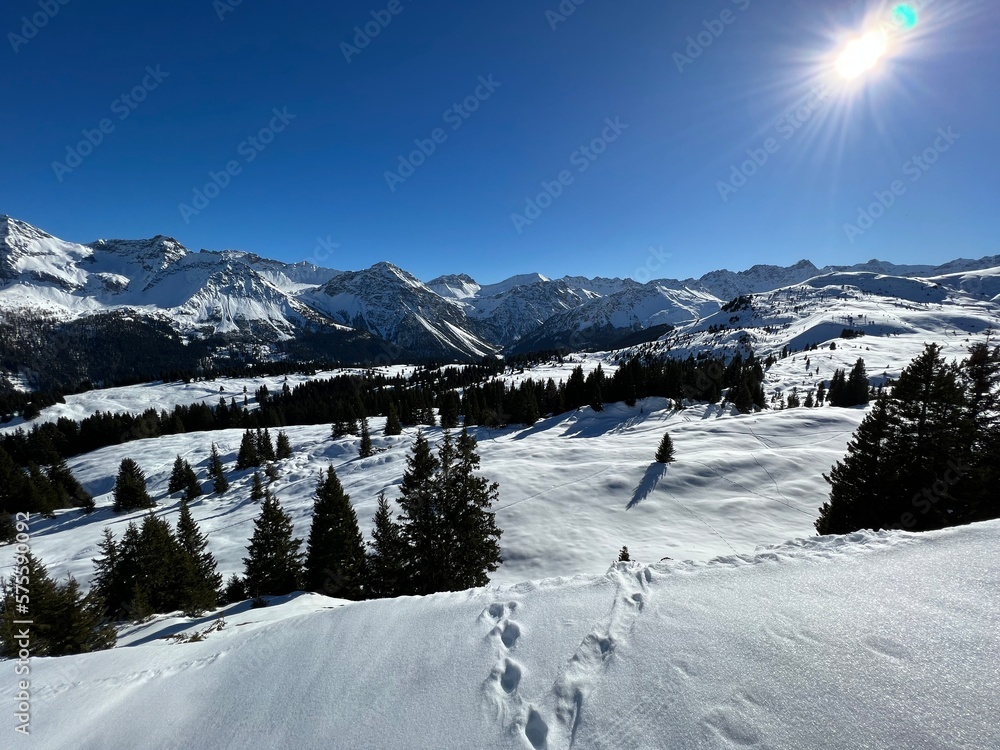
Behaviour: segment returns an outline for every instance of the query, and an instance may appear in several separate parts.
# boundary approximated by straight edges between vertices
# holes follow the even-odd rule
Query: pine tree
[[[671,463],[675,460],[674,453],[674,448],[672,440],[668,432],[664,434],[658,447],[655,458],[656,462],[667,464]]]
[[[820,509],[820,516],[814,525],[820,535],[849,533],[862,529],[883,528],[882,512],[890,503],[891,479],[888,475],[889,451],[892,432],[888,397],[878,399],[872,409],[862,422],[848,446],[846,457],[835,465],[830,474],[823,476],[831,486],[830,500]]]
[[[439,479],[447,503],[444,528],[452,531],[448,539],[453,551],[453,566],[449,589],[458,590],[488,585],[490,574],[496,571],[502,562],[500,539],[502,532],[496,524],[495,515],[491,508],[498,498],[498,484],[476,475],[481,465],[475,438],[463,429],[457,441],[453,470]],[[443,465],[447,456],[443,456],[439,462]]]
[[[250,430],[246,430],[242,438],[241,446],[238,454],[236,468],[240,470],[256,467],[262,463],[258,453],[256,438]]]
[[[171,612],[183,608],[186,555],[167,521],[148,513],[144,518],[140,530],[136,559],[135,600],[140,603],[139,609],[154,613]]]
[[[854,406],[866,404],[870,403],[869,387],[869,383],[864,360],[859,357],[848,378],[844,390],[844,406]]]
[[[227,580],[223,596],[223,604],[234,604],[246,600],[248,597],[246,590],[245,580],[234,574]]]
[[[398,503],[402,511],[400,519],[402,537],[408,548],[406,567],[405,593],[418,594],[435,593],[434,571],[440,560],[440,534],[435,476],[439,463],[432,453],[428,441],[419,431],[407,459],[407,467],[400,486],[401,493]]]
[[[187,462],[178,454],[173,465],[172,472],[168,484],[168,494],[173,494],[185,489],[187,482],[187,478],[185,470],[188,466]]]
[[[213,442],[209,464],[209,475],[213,483],[213,494],[222,494],[229,490],[229,483],[225,475],[224,467],[215,444]]]
[[[747,414],[753,412],[753,400],[750,388],[744,380],[737,389],[733,403],[739,412],[743,414]]]
[[[284,431],[279,431],[277,439],[276,456],[278,460],[288,459],[292,457],[292,449],[289,438]]]
[[[280,596],[298,590],[303,576],[301,547],[301,540],[293,537],[293,527],[291,518],[282,508],[277,498],[267,490],[260,514],[255,521],[253,534],[248,547],[248,556],[244,559],[246,587],[248,594],[259,600],[262,596]]]
[[[394,405],[390,404],[387,414],[387,419],[384,434],[387,436],[391,436],[400,435],[402,432],[402,428],[397,411]]]
[[[276,460],[276,451],[268,428],[262,430],[258,429],[256,435],[256,445],[259,463]]]
[[[401,593],[404,576],[405,547],[400,526],[393,519],[388,501],[383,491],[378,498],[378,507],[373,520],[373,530],[368,563],[370,596],[374,598],[387,598],[394,597]]]
[[[66,583],[57,588],[55,607],[51,614],[52,632],[50,637],[49,654],[53,656],[80,654],[111,648],[115,645],[117,634],[112,626],[104,621],[102,603],[93,595],[82,596],[78,582],[71,576]]]
[[[86,513],[92,512],[96,507],[93,497],[84,489],[80,483],[71,473],[63,458],[59,457],[55,462],[50,465],[47,471],[48,478],[57,493],[57,502],[60,507],[67,507],[71,506],[80,508]]]
[[[189,501],[204,494],[196,473],[192,467],[185,461],[184,478],[185,499]]]
[[[453,391],[448,391],[441,396],[439,407],[440,425],[444,429],[452,429],[458,426],[460,405],[458,395]]]
[[[375,454],[369,430],[368,418],[363,418],[361,425],[361,437],[359,453],[359,458],[368,458]]]
[[[145,474],[134,460],[127,458],[121,462],[113,492],[114,500],[113,508],[115,512],[127,512],[151,508],[155,505],[147,491]]]
[[[184,579],[182,598],[183,609],[190,617],[217,606],[222,579],[218,572],[215,558],[209,550],[207,538],[203,535],[193,518],[186,498],[181,504],[180,515],[176,530],[176,537],[185,554]]]
[[[255,502],[258,502],[264,499],[265,495],[265,490],[259,472],[255,472],[252,479],[251,500]]]
[[[367,574],[365,549],[356,514],[332,466],[317,484],[312,523],[307,543],[305,571],[307,589],[333,597],[355,600],[363,599]]]
[[[91,589],[102,601],[106,611],[109,615],[113,615],[119,611],[126,601],[128,593],[123,587],[121,578],[122,574],[120,550],[110,529],[106,526],[103,532],[102,539],[98,546],[101,556],[92,560],[94,567],[94,576],[92,582]]]
[[[618,562],[630,562],[631,560],[630,554],[627,546],[623,546],[619,554]]]

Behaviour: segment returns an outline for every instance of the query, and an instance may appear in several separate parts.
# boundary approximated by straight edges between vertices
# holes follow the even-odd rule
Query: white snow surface
[[[1000,662],[996,556],[1000,545],[1000,521],[916,536],[898,532],[807,539],[703,563],[617,563],[603,575],[555,579],[431,596],[350,604],[316,595],[293,595],[256,611],[239,604],[188,623],[167,616],[130,629],[114,651],[31,661],[31,736],[14,738],[19,748],[92,750],[139,747],[151,750],[294,748],[298,750],[582,749],[605,750],[793,748],[994,750],[1000,743],[995,698]],[[15,704],[13,678],[0,682],[0,702]],[[166,636],[203,632],[200,642],[180,643]]]

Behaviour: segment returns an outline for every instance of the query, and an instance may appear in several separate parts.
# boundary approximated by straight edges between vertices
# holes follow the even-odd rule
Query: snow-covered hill
[[[994,689],[1000,675],[995,560],[1000,547],[1000,521],[916,536],[898,532],[803,540],[703,563],[617,563],[604,575],[548,580],[432,596],[350,604],[316,595],[297,595],[253,611],[240,604],[191,622],[163,617],[129,630],[114,651],[31,661],[31,735],[16,738],[18,746],[46,750],[142,747],[150,750],[296,748],[539,750],[690,750],[706,748],[954,748],[992,750],[1000,744]],[[13,678],[0,682],[0,701],[14,706],[17,689]]]

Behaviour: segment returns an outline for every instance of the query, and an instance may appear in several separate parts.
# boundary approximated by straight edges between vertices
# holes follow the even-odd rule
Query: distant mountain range
[[[517,275],[497,284],[481,285],[466,274],[444,275],[426,283],[385,261],[360,271],[336,271],[308,263],[286,264],[243,252],[192,252],[172,238],[159,236],[146,240],[101,240],[85,245],[64,241],[22,221],[0,215],[0,367],[11,384],[28,383],[51,368],[43,345],[33,347],[23,329],[42,327],[44,340],[63,339],[62,350],[71,350],[81,366],[62,373],[64,379],[95,377],[86,348],[71,343],[84,328],[101,339],[101,351],[113,349],[116,330],[135,345],[132,336],[168,337],[161,351],[187,351],[178,369],[212,360],[254,360],[296,357],[356,362],[398,360],[468,361],[500,353],[563,347],[574,349],[627,345],[708,319],[736,297],[767,292],[835,274],[863,274],[907,278],[962,278],[955,291],[982,297],[984,288],[998,292],[979,272],[1000,267],[1000,256],[951,262],[940,266],[903,266],[874,260],[856,266],[818,268],[806,259],[789,267],[759,265],[745,271],[716,270],[697,279],[639,282],[629,279],[547,278],[538,274]]]

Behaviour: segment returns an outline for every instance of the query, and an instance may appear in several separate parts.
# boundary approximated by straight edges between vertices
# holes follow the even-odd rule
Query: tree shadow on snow
[[[627,510],[637,506],[653,492],[661,479],[666,475],[667,469],[667,465],[663,463],[654,462],[647,469],[643,478],[635,489],[631,500],[627,506]]]

